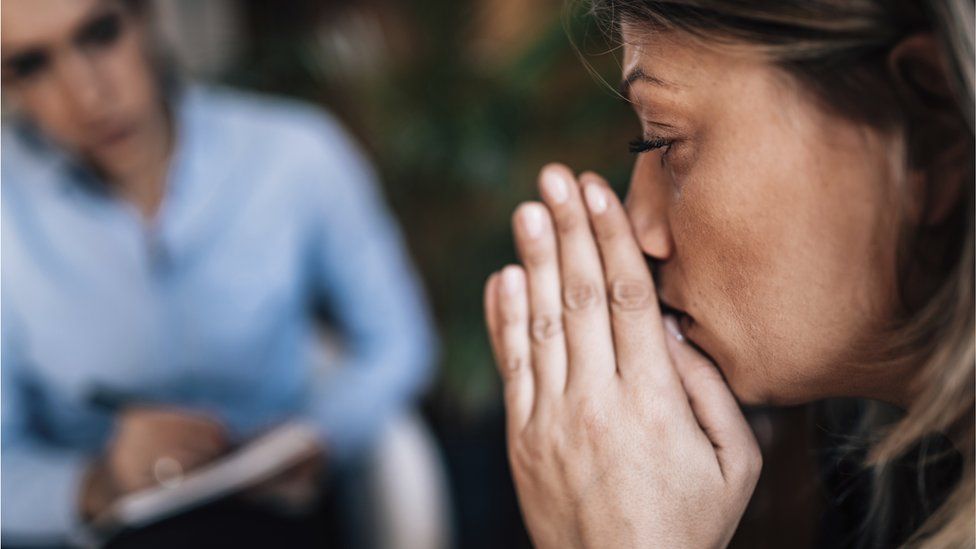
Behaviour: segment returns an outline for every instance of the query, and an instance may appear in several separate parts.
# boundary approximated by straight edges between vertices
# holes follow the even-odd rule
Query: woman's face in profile
[[[796,403],[828,396],[851,395],[888,397],[899,392],[888,381],[844,364],[895,310],[896,239],[902,219],[900,139],[833,115],[784,72],[755,56],[726,53],[666,34],[649,35],[624,26],[623,78],[643,131],[644,147],[660,146],[637,155],[626,204],[643,251],[657,261],[656,281],[662,301],[688,314],[681,322],[687,337],[715,360],[738,397],[745,403]]]

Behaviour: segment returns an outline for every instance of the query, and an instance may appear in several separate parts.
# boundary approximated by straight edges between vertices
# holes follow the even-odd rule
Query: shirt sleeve
[[[2,383],[0,398],[0,412],[2,449],[0,449],[0,488],[3,543],[63,543],[84,534],[78,507],[79,490],[89,458],[78,452],[47,444],[31,426],[29,411],[29,384],[26,377],[23,348],[15,337],[13,321],[6,313],[3,317],[2,344],[0,348],[0,376]]]
[[[314,388],[309,409],[323,430],[329,455],[339,458],[347,457],[368,446],[376,437],[386,420],[413,401],[431,378],[437,343],[421,285],[408,257],[402,237],[390,213],[385,207],[370,166],[337,125],[333,124],[324,133],[329,161],[319,177],[314,211],[313,268],[315,281],[341,339],[342,353],[338,369]]]

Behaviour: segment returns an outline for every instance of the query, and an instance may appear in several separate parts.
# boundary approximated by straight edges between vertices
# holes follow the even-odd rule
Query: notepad
[[[104,534],[127,528],[139,528],[189,510],[269,480],[312,457],[319,451],[319,444],[313,428],[305,424],[289,423],[275,428],[225,456],[190,472],[175,486],[158,486],[129,494],[120,498],[102,515],[94,523],[95,529]]]

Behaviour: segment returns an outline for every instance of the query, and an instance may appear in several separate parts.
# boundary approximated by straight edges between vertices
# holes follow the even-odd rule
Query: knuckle
[[[503,379],[507,381],[516,376],[526,365],[526,359],[521,356],[506,356],[499,363],[499,365]]]
[[[543,442],[535,431],[531,431],[515,437],[509,445],[509,449],[512,461],[517,463],[530,464],[537,464],[543,461],[547,453],[547,449]]]
[[[626,234],[621,229],[616,222],[605,217],[593,222],[593,230],[601,244],[603,246],[618,240]]]
[[[585,434],[590,440],[599,440],[603,438],[610,428],[607,409],[603,406],[595,398],[583,398],[579,400],[575,409],[575,419],[580,432]]]
[[[501,307],[498,314],[502,325],[506,327],[516,326],[523,322],[523,314],[517,307]]]
[[[566,309],[572,311],[576,311],[589,308],[598,305],[600,301],[600,292],[597,291],[596,285],[588,281],[582,280],[576,280],[567,282],[563,292],[563,299]]]
[[[555,222],[558,232],[563,235],[569,234],[577,231],[586,220],[578,212],[572,211],[562,212],[555,215]]]
[[[610,287],[610,298],[611,302],[615,308],[626,311],[641,310],[649,308],[653,301],[653,291],[650,282],[632,278],[621,278],[611,282]]]
[[[524,251],[524,263],[530,270],[539,268],[555,262],[555,255],[554,250],[540,245],[527,245]]]
[[[530,331],[533,341],[540,343],[553,339],[563,332],[561,315],[548,313],[546,314],[540,314],[534,317],[531,322]]]

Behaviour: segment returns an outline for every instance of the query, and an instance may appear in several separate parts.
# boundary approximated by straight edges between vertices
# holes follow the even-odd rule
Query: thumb
[[[692,409],[703,431],[715,449],[719,464],[726,479],[731,475],[757,475],[761,464],[761,456],[754,436],[733,394],[716,366],[686,341],[674,317],[669,315],[664,318],[667,347]]]

